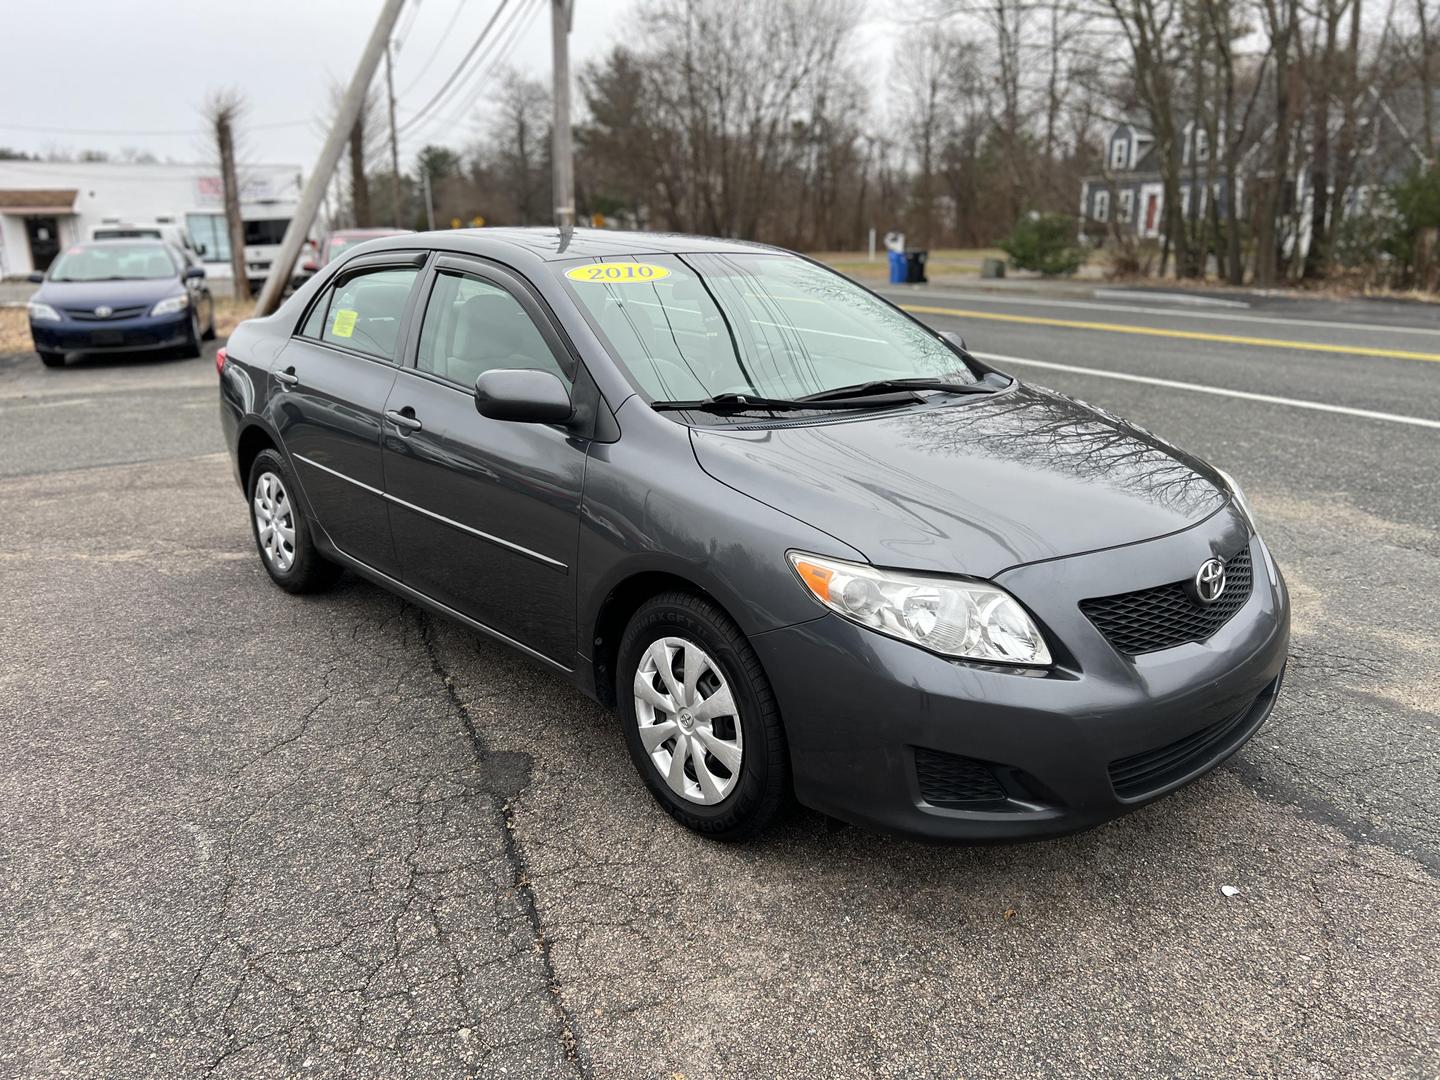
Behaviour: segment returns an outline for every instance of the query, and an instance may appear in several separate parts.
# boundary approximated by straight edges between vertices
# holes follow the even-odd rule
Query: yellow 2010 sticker
[[[358,311],[349,309],[336,309],[331,332],[334,337],[348,338],[352,337],[358,316]]]
[[[629,262],[609,263],[596,263],[579,266],[566,272],[566,277],[577,282],[612,284],[651,283],[670,276],[669,268],[653,264]]]

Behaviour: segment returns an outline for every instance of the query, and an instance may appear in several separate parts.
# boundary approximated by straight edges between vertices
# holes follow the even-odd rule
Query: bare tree
[[[224,209],[229,239],[234,296],[243,302],[251,299],[245,253],[245,236],[235,150],[235,125],[245,109],[244,97],[235,89],[214,91],[207,100],[204,111],[215,138],[221,173]]]

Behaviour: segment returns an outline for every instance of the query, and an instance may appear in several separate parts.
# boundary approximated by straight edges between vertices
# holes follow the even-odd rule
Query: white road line
[[[92,404],[93,398],[72,398],[55,401],[38,401],[13,405],[0,405],[0,411],[13,412],[34,409],[60,408]]]
[[[1242,391],[1219,387],[1094,368],[980,352],[974,352],[975,356],[988,363],[1025,365],[1083,375],[1120,380],[1148,385],[1253,401],[1270,404],[1440,430],[1440,420],[1356,408],[1300,399]]]
[[[1253,315],[1232,314],[1216,311],[1185,310],[1069,300],[1010,297],[989,293],[949,292],[918,290],[901,294],[907,298],[902,303],[927,303],[926,298],[1007,305],[1078,309],[1089,311],[1111,311],[1169,317],[1178,317],[1261,324],[1399,334],[1440,335],[1440,328],[1428,328],[1317,320],[1275,318]]]

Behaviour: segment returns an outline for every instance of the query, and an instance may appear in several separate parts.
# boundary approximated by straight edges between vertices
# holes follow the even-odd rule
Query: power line
[[[490,31],[510,0],[500,0],[499,5],[456,68],[441,87],[431,99],[401,124],[402,130],[411,127],[429,111],[441,99],[460,76],[476,52],[485,41]]]
[[[68,135],[136,137],[185,136],[208,133],[208,128],[167,129],[158,130],[93,129],[49,127],[0,122],[0,130],[12,130],[43,134]],[[301,120],[245,125],[245,130],[267,130],[301,126],[311,124],[314,118]]]
[[[465,0],[456,0],[455,8],[448,22],[439,37],[433,50],[420,67],[420,75],[398,95],[403,98],[416,88],[424,79],[426,73],[445,45],[448,41],[461,13],[465,7]]]
[[[451,100],[461,100],[460,106],[444,120],[444,127],[454,127],[474,105],[485,85],[487,76],[506,61],[526,28],[529,19],[546,0],[523,0],[514,11],[508,23],[492,41],[497,47],[492,58],[488,57],[489,49],[482,54],[466,78],[451,96]],[[410,130],[408,138],[417,138],[433,130],[442,118],[439,113],[419,128]]]

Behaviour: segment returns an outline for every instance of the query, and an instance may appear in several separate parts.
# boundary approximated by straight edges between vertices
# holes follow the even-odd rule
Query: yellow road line
[[[919,305],[899,305],[906,311],[919,314],[929,314],[1064,328],[1160,337],[1187,340],[1340,354],[1344,355],[1440,362],[1440,354],[1369,347],[1280,340],[1256,337],[1086,321],[1070,320]]]

